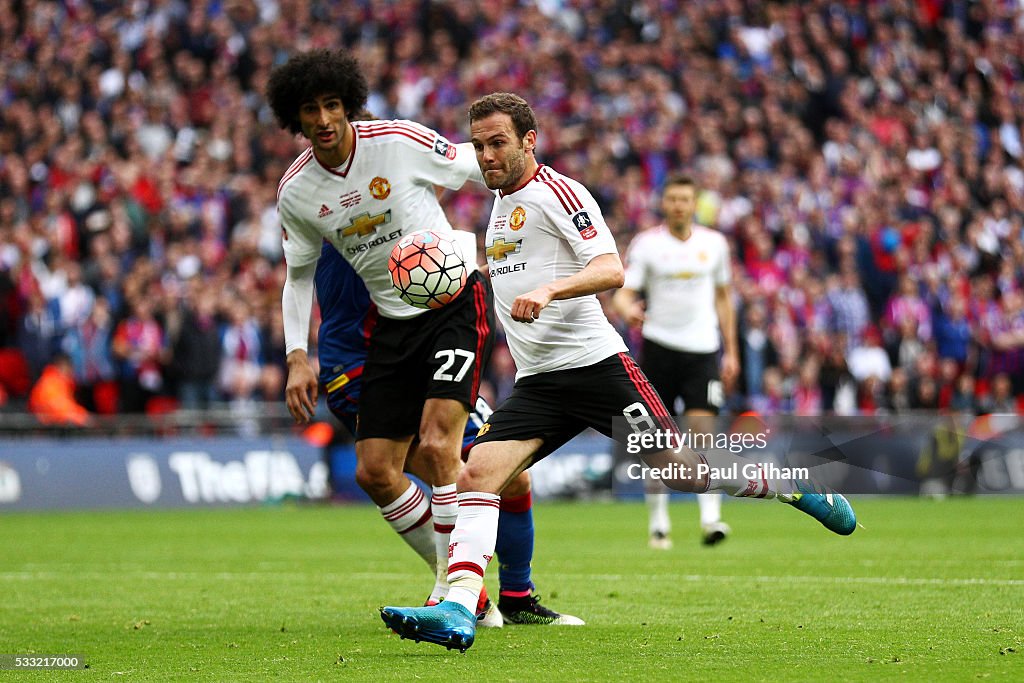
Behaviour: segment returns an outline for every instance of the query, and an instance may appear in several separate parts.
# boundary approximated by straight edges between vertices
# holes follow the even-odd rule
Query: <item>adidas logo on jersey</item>
[[[322,204],[318,214],[318,218],[323,218],[329,215],[333,214],[333,210],[329,208],[326,204]]]

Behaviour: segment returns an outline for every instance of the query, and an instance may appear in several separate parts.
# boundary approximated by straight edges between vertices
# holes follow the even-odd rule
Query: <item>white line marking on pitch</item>
[[[665,574],[651,575],[629,574],[592,574],[567,572],[561,575],[600,581],[683,581],[691,583],[717,582],[722,583],[762,583],[777,584],[800,583],[855,584],[889,584],[923,586],[997,586],[1024,587],[1024,579],[895,577],[877,576],[843,577],[825,576],[790,576],[756,575],[752,576],[688,574],[680,575]],[[331,573],[251,572],[161,572],[130,570],[111,568],[110,572],[42,571],[0,572],[0,581],[64,580],[71,579],[108,580],[112,575],[153,580],[275,580],[341,581],[346,580],[413,579],[421,577],[422,572],[375,572]]]

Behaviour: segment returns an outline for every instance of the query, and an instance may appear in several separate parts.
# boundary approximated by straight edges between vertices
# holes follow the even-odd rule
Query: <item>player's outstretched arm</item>
[[[315,412],[318,390],[317,379],[307,357],[307,351],[310,319],[313,300],[313,285],[316,262],[296,267],[288,266],[282,297],[282,307],[284,322],[288,372],[286,391],[286,405],[296,422],[302,424],[309,422]]]
[[[575,298],[593,294],[610,289],[621,287],[624,281],[624,272],[622,264],[617,254],[609,253],[596,256],[579,272],[569,277],[560,279],[517,297],[513,302],[510,314],[515,321],[530,323],[538,317],[540,313],[551,301]]]

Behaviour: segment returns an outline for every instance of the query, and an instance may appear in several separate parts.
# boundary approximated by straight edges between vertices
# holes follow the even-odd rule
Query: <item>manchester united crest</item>
[[[514,231],[519,230],[524,225],[526,213],[524,208],[518,205],[512,212],[509,219],[509,226]]]
[[[371,195],[378,200],[384,200],[390,195],[391,187],[390,182],[385,178],[377,176],[368,185]]]

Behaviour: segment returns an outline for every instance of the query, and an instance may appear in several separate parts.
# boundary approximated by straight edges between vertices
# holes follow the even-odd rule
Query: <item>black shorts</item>
[[[705,410],[717,415],[724,402],[724,393],[720,377],[718,353],[695,353],[679,351],[667,348],[644,338],[641,361],[642,368],[668,407],[673,408],[677,397],[682,399],[684,410]]]
[[[482,373],[491,354],[494,336],[494,316],[490,285],[477,270],[470,275],[464,289],[454,301],[439,309],[428,311],[411,319],[399,320],[380,317],[371,335],[362,378],[363,383],[358,412],[357,440],[368,438],[399,438],[417,434],[424,403],[428,398],[445,398],[460,401],[469,409],[475,405]]]
[[[530,375],[517,381],[510,396],[498,407],[478,434],[474,445],[491,441],[518,441],[540,438],[545,442],[533,456],[532,462],[536,462],[554,451],[586,428],[591,427],[607,436],[622,441],[627,432],[620,428],[613,430],[613,420],[631,421],[640,419],[649,427],[661,429],[675,429],[667,410],[651,384],[629,354],[619,353],[590,366]]]

